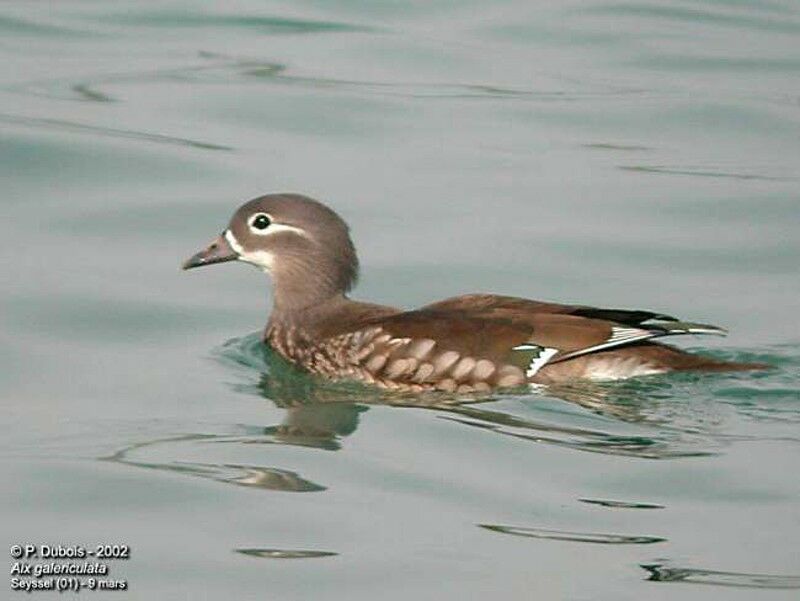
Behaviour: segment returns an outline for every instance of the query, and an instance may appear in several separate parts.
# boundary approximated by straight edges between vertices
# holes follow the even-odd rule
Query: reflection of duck
[[[268,427],[264,428],[264,434],[272,437],[277,441],[287,444],[315,447],[330,450],[336,450],[340,449],[339,437],[351,435],[358,426],[359,414],[367,410],[367,407],[350,403],[316,403],[295,406],[288,409],[283,423],[277,426]]]
[[[234,215],[227,229],[207,248],[184,262],[185,269],[232,260],[249,262],[271,273],[275,289],[274,309],[265,333],[265,341],[285,358],[311,372],[328,377],[358,380],[386,388],[417,392],[435,389],[460,392],[482,391],[531,383],[550,383],[582,378],[619,378],[672,371],[749,369],[760,366],[721,362],[653,342],[655,338],[679,334],[725,334],[715,326],[683,322],[659,313],[555,304],[516,298],[482,294],[455,297],[411,312],[351,300],[345,295],[355,283],[359,263],[346,225],[336,213],[317,201],[296,194],[278,194],[259,197],[243,205]]]
[[[341,448],[341,439],[353,433],[359,425],[360,415],[371,407],[383,405],[432,410],[441,418],[466,426],[520,440],[597,453],[658,459],[670,457],[708,455],[708,440],[702,440],[702,448],[698,448],[697,441],[681,432],[669,432],[669,428],[659,423],[659,437],[653,437],[649,427],[644,435],[620,434],[608,431],[562,424],[552,420],[542,421],[527,418],[517,412],[499,409],[494,401],[511,400],[527,403],[534,397],[509,394],[482,394],[458,395],[440,392],[417,394],[384,391],[348,382],[333,382],[299,371],[277,354],[256,343],[254,335],[228,342],[221,350],[221,359],[260,371],[257,387],[249,389],[286,410],[282,424],[258,429],[248,442],[279,443],[333,450]],[[591,411],[633,424],[641,423],[646,427],[651,420],[641,413],[651,395],[655,398],[672,386],[670,382],[644,381],[602,383],[578,381],[567,384],[539,387],[543,399],[556,398],[585,407]]]
[[[277,444],[335,451],[342,447],[342,439],[354,433],[359,426],[360,416],[372,406],[385,405],[427,409],[456,424],[522,441],[594,453],[654,459],[709,455],[708,440],[694,441],[678,430],[671,437],[661,424],[658,435],[623,435],[609,431],[526,418],[518,412],[499,409],[493,402],[508,399],[527,403],[531,396],[474,394],[457,395],[440,392],[412,394],[384,391],[348,382],[331,382],[302,372],[260,344],[254,335],[230,341],[221,349],[220,358],[232,364],[244,365],[260,374],[254,391],[286,411],[281,424],[262,426],[245,426],[224,434],[194,434],[156,439],[126,447],[101,460],[145,469],[166,471],[254,489],[290,492],[313,492],[326,490],[326,486],[310,481],[294,471],[251,463],[225,463],[150,460],[142,458],[150,448],[180,445],[214,444],[245,445],[250,449]],[[658,396],[669,383],[648,382],[612,383],[575,382],[568,385],[542,387],[543,399],[557,397],[629,423],[649,422],[639,411],[643,404],[631,400]]]

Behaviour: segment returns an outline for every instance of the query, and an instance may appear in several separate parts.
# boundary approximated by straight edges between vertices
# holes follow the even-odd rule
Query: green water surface
[[[3,543],[128,544],[133,556],[111,566],[113,576],[128,580],[128,592],[82,593],[93,599],[345,599],[794,600],[800,595],[800,193],[800,5],[787,0],[492,2],[301,1],[8,1],[0,3],[0,155],[3,316],[0,361]],[[391,398],[350,385],[323,385],[293,371],[257,343],[271,302],[268,281],[255,270],[232,264],[183,274],[178,265],[219,232],[238,203],[267,191],[299,191],[327,201],[350,222],[364,269],[356,297],[412,308],[454,294],[482,291],[603,306],[650,309],[730,328],[727,340],[688,339],[682,345],[723,358],[766,362],[775,368],[761,373],[662,376],[477,398]]]

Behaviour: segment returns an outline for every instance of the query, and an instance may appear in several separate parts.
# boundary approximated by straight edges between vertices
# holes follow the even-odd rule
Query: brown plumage
[[[559,304],[486,294],[475,294],[451,298],[411,311],[351,300],[345,295],[357,281],[358,261],[347,226],[333,210],[310,198],[294,194],[274,194],[252,200],[240,207],[221,236],[184,263],[184,269],[236,259],[254,264],[270,274],[274,283],[274,305],[263,339],[286,359],[312,372],[331,378],[349,378],[391,389],[410,391],[437,390],[469,392],[534,383],[549,383],[582,378],[619,378],[681,370],[704,370],[713,371],[755,369],[762,365],[723,362],[692,354],[652,341],[663,336],[682,334],[725,334],[724,330],[710,325],[682,322],[670,316],[656,313]]]

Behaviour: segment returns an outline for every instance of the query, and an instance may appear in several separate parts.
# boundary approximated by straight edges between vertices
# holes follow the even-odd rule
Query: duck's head
[[[358,263],[347,225],[334,211],[317,201],[301,195],[284,193],[267,195],[248,201],[235,212],[226,229],[208,247],[189,258],[182,266],[186,269],[235,260],[249,263],[269,273],[274,281],[276,305],[284,304],[299,308],[323,301],[328,298],[346,293],[354,284],[357,277]]]

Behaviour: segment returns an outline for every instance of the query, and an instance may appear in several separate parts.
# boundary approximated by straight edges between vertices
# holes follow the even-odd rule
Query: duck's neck
[[[264,334],[264,340],[289,359],[296,358],[298,352],[313,346],[321,341],[341,333],[357,330],[370,320],[398,313],[399,309],[391,307],[351,300],[342,293],[338,293],[313,304],[304,304],[294,306],[278,302],[277,295]]]
[[[268,269],[273,285],[275,311],[278,315],[291,316],[294,312],[309,313],[340,305],[347,300],[344,295],[355,285],[358,271],[358,261],[351,243],[349,242],[334,253],[312,248],[301,253],[295,252],[285,252]]]
[[[315,299],[310,302],[306,298],[301,302],[293,302],[285,297],[276,296],[273,305],[269,320],[268,327],[279,328],[291,327],[303,330],[313,335],[326,322],[331,319],[335,319],[335,315],[353,302],[341,293],[326,297]]]
[[[344,298],[344,291],[333,280],[322,277],[312,277],[312,274],[299,274],[286,270],[272,272],[274,302],[273,307],[273,314],[287,317],[297,313],[301,314],[311,312],[315,312],[318,308],[322,308],[340,303]]]

